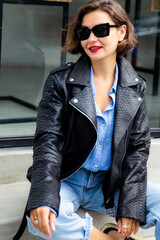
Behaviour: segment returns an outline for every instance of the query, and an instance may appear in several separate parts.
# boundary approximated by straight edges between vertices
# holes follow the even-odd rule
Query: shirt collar
[[[112,92],[112,90],[116,92],[117,90],[118,76],[118,65],[116,61],[116,66],[115,77],[113,85],[111,90]]]

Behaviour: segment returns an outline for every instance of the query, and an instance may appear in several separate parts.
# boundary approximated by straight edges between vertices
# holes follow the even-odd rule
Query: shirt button
[[[70,82],[73,82],[74,80],[74,78],[70,78]]]
[[[106,124],[102,124],[103,128],[105,125]]]
[[[97,168],[99,166],[97,165],[93,165]]]
[[[78,103],[78,99],[74,99],[74,101],[73,99],[74,103]]]
[[[99,147],[101,147],[100,143],[98,146]]]
[[[139,82],[139,79],[137,78],[134,79],[136,80],[134,81]]]
[[[141,101],[143,99],[140,97],[139,96],[138,101]]]

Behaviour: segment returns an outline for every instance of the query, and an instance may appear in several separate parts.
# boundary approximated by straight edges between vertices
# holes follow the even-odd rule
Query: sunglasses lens
[[[80,41],[88,39],[90,35],[91,31],[93,32],[96,37],[104,37],[109,35],[109,31],[110,27],[109,23],[105,23],[107,24],[103,24],[97,25],[91,29],[90,29],[86,27],[81,28],[77,29],[75,29],[75,33],[77,37]],[[116,25],[115,26],[116,28]]]
[[[88,28],[84,27],[85,28],[78,29],[76,30],[76,34],[79,40],[84,40],[88,39],[90,34],[90,30]]]
[[[109,35],[109,25],[107,24],[104,25],[103,23],[102,25],[98,25],[96,26],[92,29],[95,36],[98,37],[104,37]]]

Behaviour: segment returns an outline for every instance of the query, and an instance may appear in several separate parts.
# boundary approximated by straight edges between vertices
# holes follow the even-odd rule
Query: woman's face
[[[112,57],[115,59],[117,54],[116,49],[117,51],[117,46],[119,41],[122,41],[125,36],[126,31],[126,27],[124,24],[123,26],[116,28],[117,27],[110,28],[110,32],[109,36],[101,37],[96,37],[91,31],[89,38],[86,40],[81,41],[81,44],[83,48],[86,53],[90,58],[92,62],[95,61],[99,61],[107,59],[111,59]],[[105,23],[109,23],[111,25],[115,25],[108,13],[104,11],[97,10],[87,14],[83,17],[82,23],[82,27],[87,27],[90,29],[97,25]]]

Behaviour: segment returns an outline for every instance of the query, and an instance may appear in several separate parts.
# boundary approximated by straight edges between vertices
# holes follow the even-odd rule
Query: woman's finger
[[[40,231],[38,223],[38,219],[37,215],[36,210],[32,210],[30,214],[30,219],[33,226],[39,231]]]
[[[130,227],[129,231],[130,230],[128,233],[128,237],[127,235],[128,238],[132,235],[135,230],[136,224],[136,220],[132,219],[129,219],[130,223],[129,222]]]
[[[127,238],[127,237],[132,234],[130,234],[132,231],[132,225],[130,220],[132,219],[125,218],[121,218],[121,231],[120,238],[123,239]]]
[[[43,234],[49,238],[51,238],[51,234],[49,224],[49,218],[48,214],[44,213],[46,214],[42,214],[39,219],[39,226],[40,230]]]
[[[50,226],[52,231],[54,232],[55,230],[56,219],[56,215],[52,212],[50,212]]]
[[[138,221],[136,221],[136,226],[134,232],[134,234],[137,234],[138,231],[140,226],[140,222]]]
[[[121,233],[122,228],[122,224],[121,217],[118,221],[117,225],[118,227],[118,233]]]

